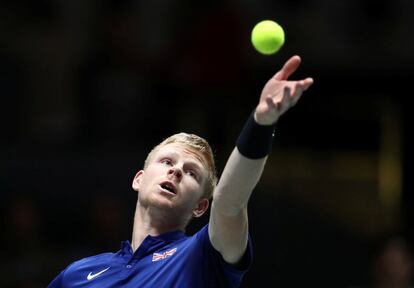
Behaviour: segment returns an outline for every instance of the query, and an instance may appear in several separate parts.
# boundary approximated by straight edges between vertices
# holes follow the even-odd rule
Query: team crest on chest
[[[158,253],[158,252],[153,253],[152,262],[153,262],[165,259],[174,255],[177,250],[177,248],[172,248],[174,249],[166,250],[168,251]]]

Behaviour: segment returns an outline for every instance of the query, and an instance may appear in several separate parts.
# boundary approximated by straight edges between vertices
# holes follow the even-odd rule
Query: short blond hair
[[[213,152],[208,142],[203,138],[199,136],[194,134],[190,134],[181,132],[173,135],[167,138],[153,148],[148,155],[144,163],[144,169],[148,166],[152,159],[154,154],[163,146],[170,144],[176,143],[183,144],[187,146],[192,150],[202,157],[203,160],[208,172],[208,177],[205,190],[203,196],[209,199],[212,198],[214,190],[216,186],[217,182],[217,175],[215,163],[214,156]]]

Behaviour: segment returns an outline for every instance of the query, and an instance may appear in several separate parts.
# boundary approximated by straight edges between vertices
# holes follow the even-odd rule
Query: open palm
[[[259,102],[255,111],[255,119],[258,124],[265,125],[273,125],[283,113],[287,111],[290,107],[294,106],[301,96],[303,92],[309,88],[313,83],[313,79],[309,77],[301,80],[288,80],[291,74],[295,73],[301,62],[301,58],[296,55],[291,57],[275,75],[267,82],[262,91]]]

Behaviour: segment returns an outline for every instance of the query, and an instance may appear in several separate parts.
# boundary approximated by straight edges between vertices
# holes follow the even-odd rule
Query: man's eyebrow
[[[203,167],[202,163],[200,163],[197,161],[189,161],[186,163],[192,167],[190,168],[196,169],[201,171]]]
[[[201,156],[196,153],[191,151],[192,152],[187,152],[189,156],[190,154],[192,159],[185,162],[192,167],[197,168],[200,172],[204,169],[205,165]],[[177,157],[181,154],[173,150],[165,150],[160,153],[159,154],[157,158],[170,157]]]
[[[158,156],[158,158],[160,157],[164,157],[168,156],[170,157],[174,157],[178,156],[178,153],[174,151],[168,150],[163,150],[165,151],[161,151]]]

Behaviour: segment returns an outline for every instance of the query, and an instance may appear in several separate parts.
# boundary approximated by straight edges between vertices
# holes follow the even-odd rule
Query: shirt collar
[[[146,239],[147,240],[157,241],[169,242],[179,240],[187,237],[187,236],[184,232],[180,231],[171,231],[173,232],[168,232],[161,234],[157,236],[153,236],[149,235],[145,238],[144,243]],[[125,253],[133,253],[133,251],[130,240],[126,240],[121,242],[121,250]]]

